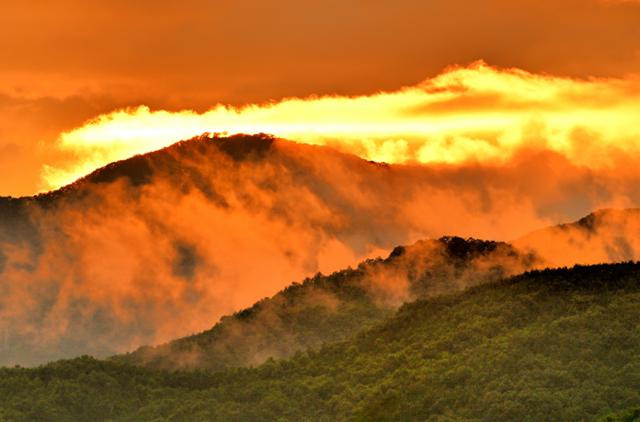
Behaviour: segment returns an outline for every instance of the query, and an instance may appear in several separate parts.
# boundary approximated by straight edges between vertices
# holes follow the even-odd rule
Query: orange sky
[[[308,144],[324,145],[377,162],[430,165],[444,164],[457,166],[475,164],[508,165],[523,150],[545,150],[561,155],[573,165],[595,170],[614,169],[620,173],[633,166],[640,154],[640,75],[617,78],[572,78],[535,74],[521,70],[492,67],[482,61],[463,67],[450,67],[437,76],[413,86],[362,96],[317,96],[301,98],[287,98],[277,102],[235,108],[220,104],[205,112],[152,110],[143,106],[105,114],[61,135],[56,145],[58,152],[66,154],[59,162],[50,161],[43,167],[42,182],[46,190],[63,186],[108,163],[169,146],[179,139],[188,139],[206,132],[245,133],[267,133]]]
[[[520,68],[532,73],[585,78],[594,76],[626,80],[629,74],[640,73],[640,3],[633,1],[575,0],[539,1],[476,1],[369,0],[308,2],[287,0],[266,2],[254,0],[234,1],[114,1],[100,4],[70,0],[51,2],[35,0],[31,2],[4,1],[0,18],[0,170],[0,195],[31,194],[44,188],[42,177],[43,164],[55,164],[68,152],[60,151],[55,142],[61,132],[82,126],[87,119],[125,107],[145,105],[153,109],[205,111],[218,103],[237,105],[313,95],[361,95],[413,86],[454,64],[467,65],[479,59],[499,68]]]

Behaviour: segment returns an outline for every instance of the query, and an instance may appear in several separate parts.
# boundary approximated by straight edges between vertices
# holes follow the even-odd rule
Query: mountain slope
[[[348,338],[353,333],[382,320],[399,305],[407,301],[454,292],[478,284],[492,281],[536,268],[540,269],[552,262],[557,265],[570,265],[574,262],[590,264],[600,262],[602,251],[608,248],[611,260],[618,261],[640,256],[640,249],[633,249],[640,238],[640,232],[633,228],[640,223],[640,211],[636,209],[622,210],[599,210],[575,222],[542,229],[514,241],[518,248],[502,243],[447,237],[434,241],[423,241],[409,247],[397,247],[387,260],[372,260],[362,264],[357,269],[339,272],[327,277],[316,276],[313,280],[308,279],[301,285],[295,284],[270,299],[265,299],[250,308],[223,319],[210,330],[157,347],[144,347],[134,352],[113,358],[123,362],[156,368],[174,369],[179,368],[221,369],[232,366],[245,366],[258,364],[269,358],[281,358],[293,355],[297,351],[317,347],[325,343]],[[559,242],[564,252],[560,255],[556,249]],[[612,245],[629,245],[615,250]],[[570,261],[553,262],[563,258]],[[546,255],[543,260],[538,254]]]
[[[540,186],[529,160],[515,161],[508,167],[393,166],[373,163],[323,147],[301,145],[263,135],[238,137],[198,137],[155,152],[113,163],[60,190],[30,198],[0,198],[0,363],[29,365],[85,353],[107,356],[203,331],[222,316],[247,307],[264,297],[269,297],[293,282],[320,272],[327,274],[369,258],[387,254],[394,246],[446,235],[509,239],[563,217],[574,217],[578,203],[586,213],[603,200],[609,201],[620,184],[579,171],[570,179]],[[608,250],[570,248],[543,256],[570,264],[589,251],[589,262],[610,262],[632,257],[625,248]],[[536,158],[536,162],[558,169],[569,164],[545,156]],[[634,202],[636,192],[616,192]],[[562,194],[551,194],[548,186]],[[544,241],[535,248],[548,247]]]
[[[161,420],[186,419],[217,420],[490,420],[590,420],[640,404],[640,307],[640,264],[629,263],[532,272],[496,283],[485,284],[460,293],[419,301],[402,307],[396,316],[348,341],[326,346],[316,352],[302,353],[287,361],[270,361],[255,369],[235,369],[217,373],[195,372],[163,372],[85,358],[55,363],[36,369],[3,369],[0,379],[0,406],[2,418],[54,420]]]
[[[176,144],[163,150],[108,165],[62,190],[29,198],[0,198],[0,335],[8,347],[0,347],[0,364],[33,364],[52,359],[86,353],[102,356],[204,330],[221,316],[247,306],[291,283],[320,271],[331,272],[385,251],[429,230],[428,215],[418,219],[397,218],[407,204],[423,191],[421,186],[410,183],[418,170],[378,165],[325,148],[298,145],[263,135],[222,138],[203,137]],[[394,206],[382,200],[397,197]]]
[[[298,351],[318,347],[325,343],[345,339],[388,316],[404,302],[458,291],[480,283],[484,283],[522,272],[538,263],[533,255],[522,255],[505,243],[448,237],[437,240],[421,241],[407,247],[396,247],[387,259],[367,260],[354,269],[348,269],[326,276],[318,275],[299,284],[295,283],[274,296],[230,316],[225,317],[211,329],[197,335],[179,339],[158,347],[144,347],[132,353],[113,357],[118,361],[156,368],[172,369],[183,368],[214,369],[218,370],[233,366],[245,366],[259,364],[270,358],[288,357]]]
[[[573,223],[562,224],[538,230],[521,237],[511,242],[517,249],[524,251],[536,251],[537,255],[550,266],[564,266],[578,264],[589,264],[632,260],[640,258],[640,209],[636,208],[628,209],[604,209],[593,212]]]

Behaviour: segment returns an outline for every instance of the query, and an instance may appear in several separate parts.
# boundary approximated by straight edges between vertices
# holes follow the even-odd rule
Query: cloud
[[[54,142],[61,132],[73,129],[91,117],[125,105],[127,102],[120,102],[109,96],[87,95],[73,95],[61,98],[50,96],[32,96],[28,93],[3,94],[0,92],[0,153],[0,166],[7,177],[0,178],[0,195],[29,195],[48,188],[41,178],[43,166],[52,163],[68,163],[78,159],[68,152],[60,150]]]
[[[578,223],[539,230],[515,240],[514,243],[519,249],[535,251],[542,258],[546,265],[553,266],[571,266],[577,264],[594,264],[606,262],[616,262],[637,260],[640,255],[640,239],[636,236],[640,231],[640,211],[638,208],[624,211],[613,209],[601,210],[581,219]]]
[[[235,108],[219,105],[204,113],[155,111],[143,106],[119,111],[97,117],[83,126],[61,135],[59,147],[74,154],[78,158],[64,167],[46,166],[44,178],[51,187],[62,186],[94,168],[115,160],[167,146],[175,141],[205,132],[252,133],[265,132],[304,143],[325,145],[375,161],[394,163],[425,163],[457,165],[470,162],[489,163],[506,163],[524,149],[545,149],[562,155],[576,165],[594,169],[628,164],[629,157],[637,157],[640,131],[635,123],[640,117],[640,79],[636,77],[621,79],[573,79],[534,74],[517,69],[501,69],[477,62],[467,67],[452,67],[438,76],[411,87],[366,96],[348,97],[333,96],[285,99],[279,102]]]
[[[446,234],[508,240],[555,222],[572,220],[596,208],[640,204],[640,182],[637,172],[579,167],[562,154],[544,149],[521,150],[508,162],[441,164],[380,165],[324,147],[301,144],[265,137],[202,138],[178,144],[160,152],[109,167],[60,192],[28,200],[1,201],[0,244],[0,329],[9,341],[0,351],[1,363],[32,363],[85,353],[104,355],[130,350],[142,344],[159,343],[208,328],[221,316],[248,306],[290,284],[320,271],[326,273],[353,265],[366,258],[385,255],[395,246]],[[611,260],[636,254],[619,242],[600,248],[572,249],[570,241],[542,256],[564,263],[580,258]],[[381,287],[383,303],[396,304],[407,297],[402,273],[372,278],[373,286]],[[385,290],[389,279],[397,289]]]
[[[0,93],[22,101],[47,102],[45,107],[0,108],[0,144],[20,145],[21,152],[0,163],[12,177],[0,179],[0,194],[27,195],[49,188],[37,179],[43,163],[58,168],[72,163],[57,154],[54,142],[60,133],[81,125],[87,119],[122,108],[145,104],[152,110],[192,110],[202,113],[215,104],[243,105],[315,95],[363,96],[380,90],[391,92],[437,75],[446,66],[482,59],[499,67],[517,67],[534,73],[586,78],[593,76],[623,78],[640,67],[640,10],[633,4],[604,4],[598,0],[561,0],[554,2],[526,0],[486,0],[474,2],[459,0],[400,0],[392,4],[380,1],[326,2],[314,3],[279,0],[269,7],[256,0],[223,3],[194,0],[178,5],[167,2],[140,1],[135,4],[119,1],[107,4],[67,0],[53,4],[39,2],[36,6],[5,0],[0,18]],[[388,142],[386,149],[401,147],[405,140],[397,139]],[[82,107],[74,99],[82,99]]]

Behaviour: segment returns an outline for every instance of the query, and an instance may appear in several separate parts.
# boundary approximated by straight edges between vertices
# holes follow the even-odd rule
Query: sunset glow
[[[0,421],[459,421],[640,421],[640,0],[334,0],[32,1],[2,0],[0,15]]]
[[[60,187],[109,162],[158,149],[203,133],[266,133],[303,143],[325,145],[375,161],[391,163],[428,163],[505,162],[522,149],[547,149],[564,155],[576,165],[599,168],[613,165],[621,154],[637,154],[640,143],[640,79],[636,77],[621,79],[573,79],[534,74],[518,69],[501,69],[478,62],[466,67],[454,67],[418,85],[394,91],[354,97],[334,96],[284,99],[278,102],[234,108],[218,104],[206,113],[154,111],[145,106],[117,111],[93,119],[83,126],[62,134],[59,139],[59,149],[72,153],[74,159],[63,166],[45,166],[43,176],[48,188]]]

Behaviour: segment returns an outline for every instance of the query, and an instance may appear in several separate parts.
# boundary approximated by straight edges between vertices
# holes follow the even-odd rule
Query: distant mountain
[[[523,251],[528,250],[533,251],[550,266],[570,266],[576,264],[591,264],[607,262],[620,262],[640,259],[640,209],[605,209],[596,211],[572,223],[563,224],[535,231],[511,242],[516,248]]]
[[[159,371],[85,357],[46,365],[35,369],[0,369],[0,418],[8,420],[210,420],[238,421],[253,420],[506,420],[594,420],[616,412],[609,420],[634,420],[637,410],[624,411],[640,405],[640,306],[640,264],[627,263],[530,272],[520,276],[405,305],[395,315],[344,342],[340,342],[281,361],[269,361],[254,369],[232,369],[215,373],[203,371]]]

